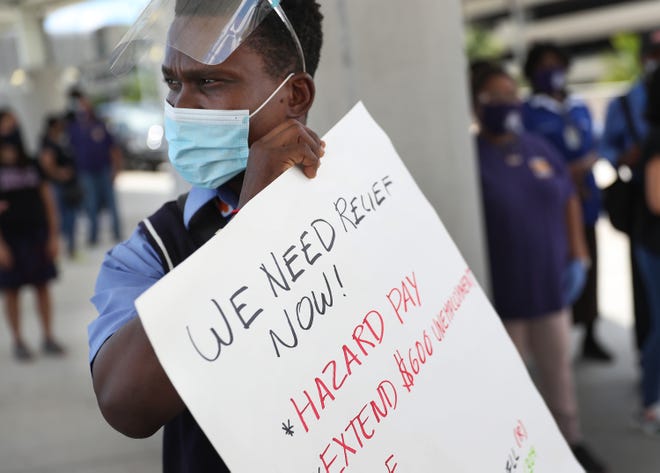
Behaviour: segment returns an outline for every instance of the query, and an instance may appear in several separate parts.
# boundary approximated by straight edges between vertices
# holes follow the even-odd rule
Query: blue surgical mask
[[[169,146],[168,155],[173,166],[185,181],[196,187],[216,189],[246,169],[249,153],[248,139],[249,131],[249,119],[263,109],[288,81],[294,74],[290,74],[264,102],[260,107],[251,114],[246,110],[216,110],[175,108],[165,101],[165,116],[164,121],[165,135]]]

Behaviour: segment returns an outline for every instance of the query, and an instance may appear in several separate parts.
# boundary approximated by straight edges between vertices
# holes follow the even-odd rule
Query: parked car
[[[167,158],[167,144],[164,136],[163,119],[163,109],[162,105],[151,103],[110,102],[99,106],[97,110],[100,117],[106,121],[109,131],[113,134],[120,145],[124,154],[124,165],[125,169],[148,170],[156,170]]]

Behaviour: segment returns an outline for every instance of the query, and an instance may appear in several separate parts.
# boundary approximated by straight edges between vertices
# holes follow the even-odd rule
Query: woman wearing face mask
[[[570,65],[570,59],[563,50],[551,43],[541,43],[530,48],[524,67],[525,76],[532,88],[532,95],[523,106],[522,115],[524,126],[528,131],[542,135],[546,139],[556,148],[567,165],[582,205],[584,229],[592,265],[587,275],[587,281],[583,292],[573,306],[573,318],[575,322],[585,326],[585,335],[582,348],[583,358],[599,361],[611,361],[612,355],[604,348],[595,335],[595,323],[598,316],[597,287],[597,253],[595,227],[601,208],[601,197],[591,169],[597,160],[591,115],[585,104],[567,92],[567,72]]]
[[[515,81],[501,67],[483,64],[472,68],[472,88],[475,114],[480,126],[477,142],[487,236],[489,248],[493,303],[521,356],[531,354],[534,360],[542,393],[562,432],[578,460],[587,472],[604,472],[605,468],[583,446],[571,365],[570,344],[571,325],[569,307],[581,291],[589,262],[588,253],[582,230],[580,204],[565,165],[555,149],[541,137],[520,131],[520,105]]]

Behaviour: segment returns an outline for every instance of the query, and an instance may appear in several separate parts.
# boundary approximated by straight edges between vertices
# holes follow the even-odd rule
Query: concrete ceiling
[[[563,0],[462,0],[463,12],[467,20],[475,19],[491,15],[516,6],[521,7],[531,7],[558,2]]]
[[[495,35],[508,45],[513,45],[522,40],[526,42],[549,40],[554,40],[560,43],[571,43],[587,41],[596,38],[609,38],[613,33],[623,31],[643,31],[655,28],[660,24],[660,1],[651,1],[631,0],[627,2],[539,20],[534,20],[524,24],[521,32],[513,17],[506,18],[499,21],[494,29]],[[495,8],[495,4],[499,5],[498,9],[493,11],[502,12],[503,4],[516,2],[528,5],[535,3],[550,3],[550,0],[463,0],[465,7],[479,5],[484,8]],[[468,21],[471,17],[465,16]]]
[[[41,18],[56,8],[74,3],[78,3],[83,0],[0,0],[0,26],[6,29],[10,25],[15,24],[21,12]]]

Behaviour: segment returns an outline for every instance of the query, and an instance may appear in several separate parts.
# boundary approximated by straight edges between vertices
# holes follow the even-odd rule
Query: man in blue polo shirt
[[[640,160],[643,142],[647,135],[648,126],[644,116],[647,104],[647,80],[660,64],[660,30],[642,36],[641,59],[643,73],[626,94],[611,101],[607,110],[605,126],[599,150],[600,154],[616,167],[627,166],[633,171],[634,178],[633,185],[640,182],[638,164]],[[634,255],[635,241],[631,241],[631,268],[634,306],[635,332],[636,343],[639,351],[643,345],[649,330],[650,320],[648,312],[648,305]],[[633,188],[642,195],[643,190],[641,185]]]
[[[163,74],[169,90],[165,106],[165,124],[170,159],[175,169],[193,186],[189,194],[175,202],[169,202],[142,223],[130,238],[107,253],[99,275],[93,301],[100,315],[89,327],[90,358],[95,392],[103,415],[114,428],[131,437],[148,437],[164,426],[163,465],[164,472],[224,472],[229,471],[172,386],[149,343],[134,306],[135,299],[222,228],[241,207],[287,169],[297,165],[309,179],[315,176],[326,145],[304,124],[316,91],[312,76],[318,64],[322,39],[320,6],[313,0],[240,0],[155,0],[136,24],[151,27],[150,19],[162,17],[163,9],[176,13],[169,28]],[[131,31],[128,37],[143,40],[139,31]],[[123,59],[119,56],[114,65],[120,64]],[[134,52],[129,45],[124,50]]]

